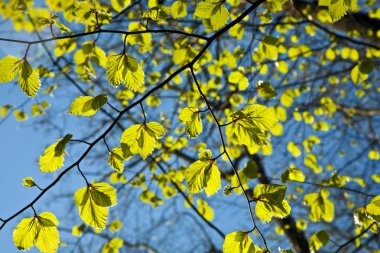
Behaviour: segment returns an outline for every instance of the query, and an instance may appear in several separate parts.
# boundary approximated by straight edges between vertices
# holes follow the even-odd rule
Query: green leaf
[[[77,225],[72,228],[72,235],[78,237],[82,235],[84,230],[86,229],[86,225],[84,224],[80,224],[82,225]]]
[[[214,30],[220,29],[222,27],[228,22],[229,17],[229,13],[227,9],[224,4],[224,1],[207,0],[202,2],[198,3],[194,13],[194,16],[199,17],[204,19],[206,26],[209,26]]]
[[[112,232],[110,233],[115,233],[115,232],[120,230],[121,229],[123,225],[121,221],[119,220],[115,220],[113,221],[107,225],[107,228]]]
[[[34,97],[39,89],[41,85],[38,74],[35,72],[26,60],[24,60],[21,65],[18,80],[19,85],[25,94],[31,97]]]
[[[41,85],[38,74],[34,71],[26,59],[22,59],[12,56],[7,56],[0,60],[0,83],[5,82],[10,82],[15,78],[17,74],[19,74],[18,79],[18,83],[21,88],[25,94],[31,97],[35,96]]]
[[[365,207],[365,211],[368,217],[372,220],[378,223],[380,223],[380,195],[374,197],[369,204]]]
[[[95,229],[101,229],[105,228],[108,216],[108,207],[112,206],[117,204],[116,189],[106,183],[100,182],[99,183],[95,183],[79,189],[76,191],[74,196],[75,202],[78,208],[79,215],[84,222],[89,225]]]
[[[240,181],[243,186],[244,189],[248,189],[248,185],[247,184],[250,178],[251,179],[257,178],[258,174],[258,169],[257,164],[253,161],[251,160],[247,162],[244,168],[238,171],[238,176],[239,174]],[[234,191],[237,193],[241,193],[242,191],[241,187],[237,187],[239,186],[239,182],[237,177],[235,173],[231,179],[231,185],[234,187]]]
[[[256,88],[258,92],[258,94],[259,96],[264,98],[269,99],[273,98],[277,96],[277,93],[273,87],[269,82],[259,82],[256,84]]]
[[[357,208],[354,213],[354,219],[355,225],[360,226],[360,228],[364,229],[368,229],[370,226],[370,231],[374,233],[377,233],[379,224],[373,225],[374,220],[366,213],[366,207],[359,207],[361,208]]]
[[[24,178],[23,181],[23,185],[26,187],[32,187],[36,186],[34,179],[31,177],[26,177],[28,178]]]
[[[153,151],[156,145],[156,141],[160,139],[164,136],[165,132],[163,126],[156,122],[150,122],[148,123],[143,123],[134,125],[125,130],[122,135],[120,140],[121,148],[124,154],[124,157],[129,154],[135,154],[139,153],[143,159],[146,159]]]
[[[232,111],[229,115],[228,119],[230,122],[226,128],[226,134],[235,144],[240,145],[242,144],[247,146],[249,148],[257,148],[257,146],[267,146],[267,136],[264,132],[275,126],[278,121],[275,114],[274,110],[258,104],[253,104],[240,111]]]
[[[293,157],[299,157],[301,155],[301,151],[297,144],[293,143],[295,142],[289,141],[291,142],[288,142],[287,148],[290,153],[291,153]]]
[[[115,11],[119,12],[121,11],[131,3],[131,0],[111,0],[111,5]]]
[[[45,149],[44,153],[40,156],[39,160],[40,170],[42,172],[53,172],[62,167],[64,162],[65,149],[65,145],[71,140],[72,136],[71,134],[67,134],[64,138]]]
[[[24,111],[20,110],[15,110],[13,111],[13,115],[14,115],[16,120],[19,121],[24,121],[28,119],[28,116]]]
[[[171,6],[171,14],[174,19],[182,18],[186,16],[187,16],[187,7],[186,2],[182,1],[175,1]]]
[[[368,78],[368,76],[372,71],[374,67],[374,63],[371,59],[367,59],[367,58],[357,64],[351,71],[351,77],[352,81],[356,84],[358,84],[362,82]]]
[[[327,222],[332,222],[334,219],[334,205],[329,199],[328,201],[329,191],[325,189],[322,189],[320,193],[312,193],[305,195],[304,200],[306,204],[307,205],[311,207],[311,211],[309,217],[311,221],[316,222],[322,220],[322,219]]]
[[[286,186],[271,184],[259,184],[254,187],[253,197],[256,202],[255,212],[258,217],[264,221],[269,222],[272,217],[283,218],[290,214],[291,208],[288,203],[285,199]]]
[[[197,107],[185,107],[180,111],[179,118],[180,121],[185,122],[186,130],[187,135],[191,138],[195,138],[196,137],[201,133],[203,129],[202,122],[200,117],[200,113]]]
[[[265,106],[257,104],[253,104],[245,108],[244,111],[245,112],[247,117],[251,118],[252,122],[261,130],[268,130],[275,126],[277,124],[278,120],[272,108],[268,108]]]
[[[315,233],[311,236],[309,241],[310,251],[313,253],[313,252],[317,252],[321,247],[326,245],[328,243],[329,239],[329,235],[326,231],[322,230]]]
[[[214,213],[212,208],[208,205],[206,201],[202,199],[199,199],[197,202],[198,207],[197,208],[198,211],[206,220],[211,221],[212,221],[214,217]]]
[[[81,96],[76,98],[72,103],[68,112],[69,113],[74,115],[85,116],[91,116],[95,114],[107,101],[108,100],[107,95],[102,94],[95,97],[89,96]]]
[[[159,21],[164,20],[168,18],[171,12],[171,11],[170,7],[165,6],[161,5],[158,5],[142,13],[141,17],[143,18],[147,18],[151,19],[155,21]]]
[[[0,117],[6,117],[7,114],[10,109],[13,108],[13,105],[5,105],[1,107],[0,108]]]
[[[191,164],[187,170],[186,177],[187,182],[189,191],[192,194],[200,192],[204,188],[206,193],[209,196],[215,193],[219,190],[221,186],[221,182],[220,173],[215,161],[212,157],[211,151],[207,150],[199,155],[199,160],[198,160]]]
[[[141,67],[133,56],[122,54],[112,54],[108,57],[106,73],[107,78],[111,84],[115,87],[119,86],[123,82],[126,86],[126,87],[134,91],[139,90],[143,85],[145,75]]]
[[[259,49],[267,59],[273,60],[277,60],[278,56],[278,52],[277,45],[279,41],[277,38],[267,35],[265,35],[263,39],[261,41],[259,45]]]
[[[122,150],[120,147],[116,147],[112,149],[112,150],[109,154],[108,164],[115,170],[119,173],[123,173],[124,169],[124,165],[123,163],[124,159],[124,155]]]
[[[223,245],[223,253],[254,253],[255,251],[255,247],[250,237],[248,232],[240,231],[235,231],[237,232],[233,232],[226,235]]]
[[[49,212],[45,212],[38,215],[30,218],[26,218],[21,221],[13,231],[13,239],[15,244],[18,249],[23,250],[28,250],[35,245],[41,252],[46,253],[56,252],[60,241],[58,231],[56,227],[59,223],[55,215]]]
[[[13,80],[19,72],[22,64],[23,63],[22,59],[12,56],[6,56],[0,60],[0,83],[7,82],[9,82]]]
[[[105,244],[104,245],[102,249],[102,253],[118,253],[120,248],[122,247],[124,243],[122,239],[115,237],[117,238],[113,238]]]
[[[281,179],[282,183],[286,183],[287,180],[290,180],[300,182],[304,182],[305,180],[305,176],[302,171],[296,168],[288,168],[283,174],[282,172]]]

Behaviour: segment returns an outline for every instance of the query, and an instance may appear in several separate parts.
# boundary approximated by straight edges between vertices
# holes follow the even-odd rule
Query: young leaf
[[[59,223],[55,215],[49,212],[45,212],[30,218],[26,218],[21,221],[17,226],[13,232],[13,239],[15,244],[18,249],[23,250],[29,250],[34,244],[41,252],[45,253],[56,252],[60,241],[58,231],[56,227]]]
[[[123,173],[124,167],[123,160],[124,162],[123,152],[121,148],[120,147],[116,147],[112,149],[112,150],[109,154],[108,164],[115,170],[119,173]]]
[[[67,134],[64,138],[45,149],[44,153],[40,156],[39,160],[40,170],[42,172],[53,172],[62,167],[64,162],[65,149],[65,145],[71,140],[72,136],[71,134]]]
[[[171,8],[166,6],[160,5],[157,6],[153,7],[150,9],[142,13],[141,17],[143,18],[147,18],[151,19],[155,21],[159,21],[164,20],[168,18],[171,12]]]
[[[310,248],[310,250],[312,253],[317,252],[321,247],[326,245],[328,243],[329,239],[329,235],[326,231],[322,230],[313,234],[310,238],[309,244]]]
[[[186,2],[179,0],[181,1],[177,1],[173,2],[172,6],[171,7],[171,14],[174,19],[182,18],[186,16],[187,16],[187,7]]]
[[[368,217],[372,220],[378,223],[380,223],[380,195],[374,197],[369,204],[365,207],[365,211]]]
[[[267,222],[271,220],[272,216],[280,218],[284,218],[290,214],[291,208],[285,198],[286,186],[271,184],[259,184],[254,188],[253,197],[256,202],[255,212],[258,217],[263,220]]]
[[[32,187],[36,186],[34,179],[31,177],[26,177],[28,178],[24,178],[23,181],[23,185],[26,187]]]
[[[312,193],[305,195],[304,200],[306,204],[307,205],[311,207],[311,212],[309,216],[310,220],[314,222],[315,222],[319,221],[323,219],[324,221],[329,222],[333,221],[334,217],[334,204],[327,198],[329,195],[329,191],[325,189],[322,189],[320,193]]]
[[[258,92],[258,94],[259,96],[264,98],[269,99],[273,98],[277,96],[277,93],[273,87],[269,82],[259,82],[256,84],[256,88]]]
[[[106,73],[107,78],[111,84],[115,87],[119,86],[123,82],[126,86],[126,87],[134,91],[138,90],[142,87],[144,80],[145,75],[141,67],[133,56],[131,56],[124,54],[112,54],[108,57]]]
[[[139,153],[143,159],[146,159],[153,151],[155,147],[156,141],[163,137],[165,133],[164,129],[159,123],[155,122],[151,122],[147,123],[143,123],[134,125],[125,130],[122,135],[120,140],[121,148],[125,156],[130,153],[134,155],[135,154]]]
[[[13,80],[19,72],[22,63],[22,59],[12,56],[6,56],[0,60],[0,83],[7,82],[9,82]]]
[[[241,231],[237,231],[226,235],[223,245],[223,253],[254,253],[255,251],[255,247],[250,237],[248,232]]]
[[[228,22],[229,17],[229,13],[227,9],[224,4],[224,1],[205,0],[197,4],[196,11],[195,9],[194,16],[199,17],[204,19],[206,26],[209,26],[214,30],[220,29],[222,27]]]
[[[115,237],[117,238],[113,238],[105,244],[104,245],[102,249],[102,253],[118,253],[120,248],[122,247],[124,242],[123,241],[122,239]]]
[[[118,12],[122,11],[123,9],[129,5],[130,5],[131,1],[132,0],[111,0],[111,4],[114,10]]]
[[[108,100],[107,95],[102,94],[95,97],[89,96],[81,96],[76,98],[72,103],[68,112],[69,113],[74,115],[85,116],[91,116],[95,114],[107,101]]]
[[[7,82],[11,81],[15,78],[17,74],[19,74],[18,79],[18,83],[21,88],[26,95],[33,97],[37,94],[37,92],[41,85],[38,74],[35,72],[26,59],[22,59],[12,56],[7,56],[0,60],[0,82]]]
[[[197,209],[200,214],[202,214],[202,215],[206,220],[211,221],[212,221],[214,217],[214,213],[213,210],[208,204],[205,200],[201,199],[200,198],[197,202],[198,207]]]
[[[185,122],[187,135],[191,138],[195,138],[196,137],[201,133],[203,129],[202,122],[200,117],[200,113],[197,107],[186,107],[180,111],[179,118],[180,121]]]
[[[221,186],[221,182],[220,173],[218,168],[214,159],[212,159],[212,155],[211,151],[207,150],[199,155],[199,160],[198,160],[190,165],[187,171],[186,176],[189,192],[193,194],[199,192],[204,188],[206,193],[209,196],[215,193],[219,190]]]
[[[282,173],[281,177],[281,181],[282,183],[286,183],[287,180],[290,180],[300,182],[304,182],[305,180],[305,176],[302,171],[296,168],[289,168],[283,173]]]
[[[99,183],[95,183],[79,189],[76,191],[74,196],[75,202],[78,208],[79,215],[84,222],[89,225],[95,229],[101,229],[105,228],[108,216],[108,207],[112,206],[117,204],[116,189],[106,183],[100,182]]]

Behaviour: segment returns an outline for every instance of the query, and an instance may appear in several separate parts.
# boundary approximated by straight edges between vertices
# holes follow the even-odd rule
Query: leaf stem
[[[77,168],[81,175],[84,179],[88,187],[90,185],[87,179],[84,174],[80,168],[79,164],[77,164]]]

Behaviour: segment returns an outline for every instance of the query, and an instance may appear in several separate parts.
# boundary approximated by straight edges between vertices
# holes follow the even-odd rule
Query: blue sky
[[[23,186],[22,181],[24,177],[31,176],[43,184],[47,181],[39,172],[38,165],[38,154],[45,146],[44,139],[50,137],[48,134],[36,131],[30,120],[22,123],[17,122],[12,115],[0,125],[0,137],[1,141],[0,150],[0,167],[1,171],[0,184],[0,197],[1,201],[0,214],[0,218],[7,218],[21,208],[38,194],[39,190],[35,188],[27,188]],[[25,217],[25,215],[32,215],[32,211],[26,211],[23,215],[7,224],[4,229],[0,234],[0,239],[2,252],[19,252],[13,244],[12,233],[13,229],[17,224],[21,217]],[[25,96],[19,89],[15,89],[12,84],[9,83],[0,85],[0,97],[1,105],[6,104],[17,104],[25,100]]]

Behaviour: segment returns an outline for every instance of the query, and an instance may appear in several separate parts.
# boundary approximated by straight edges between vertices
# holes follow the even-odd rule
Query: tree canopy
[[[0,234],[16,220],[12,235],[15,247],[21,250],[36,248],[41,252],[221,252],[225,253],[286,252],[380,252],[378,229],[380,222],[380,137],[380,2],[373,0],[362,1],[350,0],[255,0],[176,0],[79,0],[2,0],[0,4],[0,44],[4,54],[0,60],[0,83],[8,90],[21,90],[24,98],[15,104],[9,102],[5,94],[0,94],[0,128],[8,120],[16,120],[26,128],[25,121],[55,136],[57,140],[46,138],[44,150],[40,150],[32,167],[50,180],[45,186],[21,167],[16,170],[26,176],[22,182],[15,182],[36,191],[35,198],[19,210],[2,202],[0,210]],[[4,208],[15,209],[9,217],[3,217]]]

